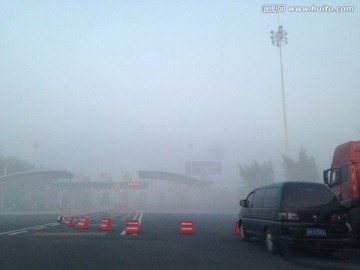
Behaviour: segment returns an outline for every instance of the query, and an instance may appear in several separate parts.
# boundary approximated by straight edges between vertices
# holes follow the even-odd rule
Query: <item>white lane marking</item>
[[[55,226],[54,224],[56,223],[49,223],[47,224],[39,225],[31,227],[19,229],[5,232],[0,233],[0,235],[9,234],[7,235],[12,235],[12,233],[23,232],[27,230],[28,230],[40,227],[41,226]]]
[[[127,213],[124,218],[124,220],[128,219],[128,217],[132,214],[128,213]]]
[[[33,228],[33,230],[40,230],[46,228],[46,226],[42,226],[42,227]]]
[[[141,225],[142,215],[143,217],[143,212],[142,210],[139,218],[139,225]]]
[[[24,233],[29,232],[27,230],[23,230],[23,231],[14,232],[7,235],[14,235],[22,233]]]
[[[131,219],[135,219],[134,220],[139,216],[139,225],[140,227],[142,218],[143,214],[143,211],[141,210],[140,212],[136,213],[134,217]],[[122,231],[120,235],[123,235],[121,236],[125,235],[126,231],[124,231],[126,230]]]
[[[52,223],[46,224],[50,226],[55,226],[61,224],[58,222],[54,222]]]
[[[37,225],[39,226],[34,226],[33,229],[42,228],[47,227],[43,225]]]

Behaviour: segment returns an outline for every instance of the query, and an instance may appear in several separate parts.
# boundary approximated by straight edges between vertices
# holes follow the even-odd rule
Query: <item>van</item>
[[[242,241],[247,241],[252,236],[257,236],[264,239],[267,250],[271,253],[277,253],[285,243],[291,245],[297,246],[309,249],[318,249],[330,254],[335,251],[346,246],[348,242],[347,238],[348,230],[346,223],[348,216],[345,209],[340,203],[331,189],[324,184],[307,182],[281,182],[257,188],[250,193],[245,200],[240,200],[239,226],[240,234]]]

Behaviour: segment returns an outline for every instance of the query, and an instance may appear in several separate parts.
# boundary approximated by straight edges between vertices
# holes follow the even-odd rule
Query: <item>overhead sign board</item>
[[[218,161],[187,161],[185,164],[185,170],[186,174],[191,175],[210,175],[221,174],[222,172],[222,163]]]

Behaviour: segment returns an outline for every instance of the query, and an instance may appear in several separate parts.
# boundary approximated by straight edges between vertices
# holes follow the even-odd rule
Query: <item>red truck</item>
[[[330,169],[324,170],[323,175],[324,183],[328,185],[333,190],[340,201],[348,210],[350,215],[351,236],[355,242],[360,243],[360,140],[358,141],[350,141],[336,147],[334,153]]]

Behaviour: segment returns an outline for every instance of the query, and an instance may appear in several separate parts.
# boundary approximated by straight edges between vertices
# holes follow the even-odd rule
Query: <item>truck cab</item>
[[[334,153],[330,169],[324,170],[323,175],[324,183],[328,185],[334,192],[340,201],[348,210],[350,214],[350,224],[354,236],[360,240],[360,141],[350,141],[336,147]]]

